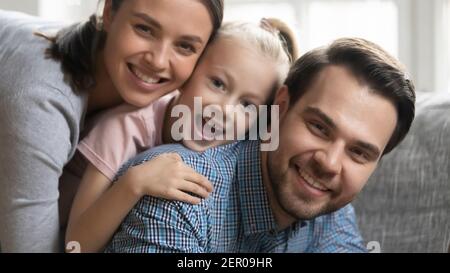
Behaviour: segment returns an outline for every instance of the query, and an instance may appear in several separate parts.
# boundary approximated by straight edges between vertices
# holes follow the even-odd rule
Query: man
[[[161,146],[141,154],[124,166],[121,172],[151,159],[160,154],[171,152],[177,152],[183,161],[208,178],[215,185],[213,194],[198,206],[163,200],[147,196],[140,201],[126,218],[106,250],[108,252],[355,252],[366,251],[356,224],[353,208],[349,204],[361,190],[383,156],[391,151],[402,141],[409,129],[414,118],[415,91],[412,84],[397,61],[373,43],[360,39],[339,39],[329,46],[312,51],[301,57],[293,66],[284,86],[277,92],[275,103],[280,108],[280,127],[270,129],[279,131],[279,148],[272,152],[261,151],[259,141],[245,141],[211,149],[203,153],[192,152],[179,145]]]

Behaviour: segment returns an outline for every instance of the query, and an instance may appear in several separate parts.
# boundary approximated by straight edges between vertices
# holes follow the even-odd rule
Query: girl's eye
[[[219,89],[220,90],[225,91],[225,85],[223,81],[219,79],[215,78],[212,78],[211,81],[211,83],[215,89]]]
[[[243,107],[252,106],[250,105],[256,106],[256,104],[252,102],[246,100],[242,100],[244,101],[241,101],[241,105],[245,106]]]
[[[135,30],[142,34],[149,36],[153,35],[152,29],[148,27],[148,26],[140,24],[137,25],[136,24],[134,28],[137,29]]]
[[[196,49],[192,44],[188,43],[180,43],[178,46],[185,55],[195,54],[196,53]]]

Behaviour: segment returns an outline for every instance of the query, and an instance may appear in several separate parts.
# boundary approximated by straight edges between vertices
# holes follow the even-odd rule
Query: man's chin
[[[332,212],[336,211],[327,206],[327,204],[312,204],[309,202],[301,202],[301,204],[281,204],[284,210],[290,215],[294,218],[298,220],[311,220],[318,217]]]
[[[300,212],[294,212],[295,214],[295,219],[300,220],[311,220],[327,213],[323,212],[311,211],[302,211]]]
[[[305,215],[303,216],[306,216],[304,220],[311,220],[318,217],[332,213],[333,213],[340,209],[341,208],[337,208],[326,207],[319,209],[318,209],[308,213]],[[299,218],[302,219],[304,218]]]

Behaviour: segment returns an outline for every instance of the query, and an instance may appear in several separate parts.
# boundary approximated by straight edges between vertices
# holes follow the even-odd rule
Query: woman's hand
[[[193,204],[199,204],[202,198],[207,198],[213,189],[212,184],[204,176],[199,174],[184,163],[179,155],[175,153],[163,154],[141,165],[130,168],[120,180],[123,179],[131,184],[137,194],[141,196],[148,195],[165,199],[185,202]]]

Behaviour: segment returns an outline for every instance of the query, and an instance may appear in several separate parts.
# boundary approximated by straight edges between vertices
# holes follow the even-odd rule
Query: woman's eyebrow
[[[202,39],[200,37],[191,35],[185,35],[181,37],[181,39],[195,43],[199,43],[202,44],[204,43]]]
[[[151,25],[156,28],[161,29],[163,28],[159,22],[148,15],[144,13],[134,12],[133,11],[133,16],[139,18],[143,20],[147,23]]]
[[[162,25],[156,20],[147,14],[138,12],[132,12],[133,16],[139,18],[143,20],[148,24],[159,30],[162,30]],[[204,42],[200,37],[193,35],[185,35],[181,37],[181,39],[192,42],[193,43],[198,43],[203,44]]]

